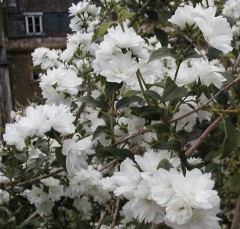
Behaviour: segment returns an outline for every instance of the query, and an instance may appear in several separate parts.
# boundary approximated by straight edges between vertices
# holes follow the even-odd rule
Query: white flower
[[[122,49],[126,48],[141,47],[144,42],[144,40],[138,35],[136,33],[132,27],[129,28],[125,23],[124,26],[124,32],[121,26],[119,24],[116,28],[112,27],[109,29],[108,30],[108,35],[112,40],[114,44],[118,47]]]
[[[63,155],[66,155],[66,166],[68,173],[70,176],[77,172],[82,168],[86,169],[88,165],[86,161],[87,157],[88,154],[92,154],[92,151],[86,151],[92,148],[92,136],[90,136],[76,142],[74,139],[70,139],[64,140],[63,145],[62,151]]]
[[[124,55],[123,53],[118,51],[119,52],[115,52],[111,57],[111,60],[105,63],[102,67],[103,70],[99,73],[104,76],[105,76],[108,82],[115,82],[119,83],[129,81],[131,81],[131,78],[135,77],[137,69],[138,69],[138,65],[135,59],[131,57],[132,53],[128,52]]]
[[[226,18],[221,17],[223,16],[214,17],[216,12],[216,8],[212,7],[206,9],[202,9],[200,5],[197,5],[194,12],[192,14],[194,20],[199,28],[202,32],[205,40],[206,40],[209,45],[224,52],[225,53],[227,53],[232,50],[232,48],[230,44],[232,40],[233,34],[230,26]]]
[[[173,198],[168,204],[166,208],[166,214],[164,218],[167,221],[178,224],[184,224],[188,222],[190,218],[194,215],[193,214],[192,206],[188,204],[189,203],[180,198]]]
[[[5,129],[5,133],[3,134],[3,138],[5,142],[9,145],[13,145],[17,148],[16,149],[21,151],[25,147],[25,143],[24,140],[26,136],[25,135],[21,130],[22,130],[18,123],[15,123],[11,124],[6,124]]]
[[[63,105],[55,106],[57,105],[48,106],[50,105],[45,105],[46,112],[49,119],[54,130],[58,131],[59,133],[66,134],[71,134],[75,132],[75,127],[73,123],[75,120],[75,118],[71,112],[69,107]]]
[[[114,174],[112,177],[112,182],[116,185],[116,189],[113,193],[117,196],[124,195],[125,198],[129,199],[133,198],[134,194],[134,190],[136,190],[137,186],[141,180],[142,179],[139,171],[136,167],[136,165],[131,159],[127,158],[121,163],[120,167],[120,171],[118,172],[114,172]]]
[[[47,200],[48,200],[48,196],[46,192],[43,191],[43,185],[39,186],[41,187],[35,187],[37,186],[33,185],[31,190],[28,189],[23,192],[23,195],[27,197],[28,201],[30,201],[31,204],[39,204]]]
[[[26,110],[26,117],[21,118],[19,122],[19,125],[21,129],[27,136],[31,136],[32,137],[35,135],[39,137],[43,137],[45,133],[51,129],[51,123],[48,119],[47,117],[47,113],[45,111],[44,106],[40,105],[42,106],[37,106],[36,108],[29,106]]]
[[[220,212],[218,207],[214,207],[214,208],[207,210],[209,209],[200,210],[202,209],[193,209],[192,213],[193,213],[192,217],[184,224],[179,224],[171,222],[166,219],[165,222],[167,225],[175,229],[204,229],[208,228],[215,229],[219,229],[221,228],[218,221],[221,220],[215,215],[218,214]]]
[[[64,189],[63,185],[59,185],[57,186],[50,186],[48,192],[49,199],[53,201],[57,201],[60,200],[61,196],[64,196],[64,192],[63,187]]]
[[[136,219],[140,222],[146,222],[144,223],[152,222],[158,224],[162,222],[163,222],[163,218],[164,212],[162,208],[153,201],[152,200],[142,199],[132,199],[126,203],[123,207],[123,212],[128,218],[132,218]]]
[[[153,173],[158,170],[157,169],[158,164],[164,159],[165,159],[169,160],[170,164],[172,162],[175,164],[172,166],[176,167],[180,165],[180,161],[179,158],[176,162],[176,160],[171,160],[171,153],[168,151],[161,151],[155,152],[152,150],[147,151],[149,152],[145,152],[143,156],[136,155],[134,156],[135,160],[138,164],[143,172],[152,173]]]
[[[176,196],[177,196],[181,198],[194,208],[199,209],[210,209],[218,205],[220,201],[216,191],[212,190],[214,185],[214,181],[210,179],[212,175],[208,173],[204,174],[198,169],[194,169],[190,171],[186,171],[186,175],[184,177],[181,173],[177,176],[172,178],[173,180],[172,185],[175,192],[176,192]]]
[[[208,61],[209,60],[204,60],[200,58],[198,59],[194,59],[191,61],[192,69],[195,71],[195,75],[199,77],[200,80],[203,85],[209,86],[212,84],[219,88],[221,87],[223,82],[227,80],[219,73],[217,72],[224,72],[225,70],[223,67],[219,66],[219,67],[214,65],[213,63]]]
[[[178,177],[178,174],[176,170],[174,169],[170,169],[170,171],[168,171],[164,169],[160,169],[154,173],[152,177],[147,178],[150,184],[149,184],[151,191],[151,195],[152,199],[156,201],[160,206],[166,206],[172,198],[175,193],[172,183],[173,182],[172,178],[174,177]]]
[[[77,210],[81,212],[82,216],[83,221],[84,220],[88,220],[90,219],[92,214],[91,215],[92,207],[90,201],[89,203],[89,198],[86,196],[84,196],[80,198],[75,198],[73,204],[73,205]]]
[[[42,216],[51,214],[53,206],[54,206],[54,202],[50,200],[47,199],[41,202],[42,203],[37,203],[35,204],[37,213]]]
[[[5,191],[0,189],[0,206],[8,203],[10,199],[10,197],[9,193]]]
[[[191,165],[197,165],[203,162],[201,158],[197,157],[199,158],[195,158],[191,157],[187,159],[187,162]]]
[[[52,177],[47,177],[49,178],[41,179],[41,181],[44,185],[49,187],[54,186],[58,186],[60,182],[61,181]]]
[[[193,19],[191,14],[194,10],[195,9],[191,6],[189,5],[185,5],[182,7],[178,7],[174,14],[168,21],[177,25],[182,28],[186,28],[187,25],[190,26],[194,25],[195,21]]]
[[[224,7],[222,13],[227,16],[229,17],[233,17],[237,19],[239,19],[240,15],[240,7],[239,0],[227,0],[226,2],[225,0]]]

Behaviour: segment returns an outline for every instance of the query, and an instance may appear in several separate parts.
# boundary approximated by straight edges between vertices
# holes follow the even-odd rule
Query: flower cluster
[[[232,31],[229,24],[226,19],[221,16],[215,16],[216,12],[216,7],[203,8],[199,3],[195,8],[190,5],[185,5],[177,9],[175,13],[169,21],[183,28],[189,27],[193,27],[197,26],[201,31],[205,39],[209,45],[226,53],[227,53],[233,49],[230,44],[232,40]]]
[[[213,190],[214,182],[211,178],[211,174],[203,174],[199,169],[187,170],[185,176],[178,168],[180,161],[176,158],[170,158],[170,153],[166,151],[162,151],[156,152],[150,151],[141,156],[134,156],[136,163],[127,158],[120,166],[120,171],[113,174],[112,181],[116,187],[114,194],[118,196],[123,195],[128,201],[123,207],[123,213],[128,217],[136,219],[141,222],[152,222],[156,224],[164,222],[173,228],[220,228],[218,223],[219,219],[216,215],[219,211],[219,204],[220,200],[215,190]],[[167,163],[169,170],[160,167],[163,163]]]

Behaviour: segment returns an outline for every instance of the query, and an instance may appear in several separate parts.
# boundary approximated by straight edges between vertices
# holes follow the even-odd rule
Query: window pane
[[[33,27],[33,18],[32,17],[28,17],[28,27],[29,33],[33,33],[34,32]]]
[[[40,18],[41,17],[37,16],[35,18],[35,31],[36,33],[40,33],[41,32],[40,29]]]

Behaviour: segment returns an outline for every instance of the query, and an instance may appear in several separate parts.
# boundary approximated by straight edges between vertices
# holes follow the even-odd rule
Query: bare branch
[[[115,146],[125,142],[128,140],[140,135],[142,135],[149,132],[152,132],[152,129],[141,129],[143,130],[139,130],[139,131],[132,134],[112,144],[111,146]]]
[[[229,229],[239,229],[240,221],[240,196],[239,196],[236,207],[234,211],[234,212],[231,228]]]
[[[217,93],[206,103],[201,105],[195,109],[188,113],[178,118],[170,120],[166,123],[169,123],[170,124],[178,121],[189,116],[190,115],[199,111],[200,110],[204,110],[218,95],[225,91],[229,90],[229,88],[239,81],[240,81],[240,76],[237,77],[237,78],[230,83],[228,84],[224,87],[220,89],[218,93]]]
[[[63,168],[60,168],[56,170],[47,174],[42,175],[34,178],[27,181],[22,182],[15,184],[18,186],[20,186],[36,182],[36,181],[40,181],[40,180],[51,176],[61,172],[64,171]]]
[[[114,228],[116,224],[117,216],[119,209],[119,205],[120,201],[119,196],[116,201],[115,209],[113,217],[113,221],[111,227],[112,228]]]
[[[101,172],[107,168],[108,168],[114,165],[114,164],[118,161],[115,159],[111,161],[99,170],[99,172]]]
[[[186,151],[185,155],[188,157],[190,157],[194,152],[201,144],[204,140],[210,133],[211,132],[215,129],[222,120],[223,119],[222,116],[220,116],[205,130],[195,143]]]
[[[94,228],[96,229],[100,229],[100,228],[103,223],[105,217],[107,213],[105,211],[101,216],[101,217],[96,227]]]

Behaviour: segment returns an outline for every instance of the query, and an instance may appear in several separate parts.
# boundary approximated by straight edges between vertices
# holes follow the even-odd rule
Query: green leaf
[[[154,143],[151,147],[154,149],[169,150],[179,151],[181,148],[181,142],[177,140],[171,140],[167,142],[160,142]]]
[[[161,100],[161,96],[156,92],[152,90],[147,90],[143,91],[143,95],[144,94],[148,96],[152,99],[159,100],[157,99]]]
[[[130,97],[125,97],[120,100],[116,103],[116,109],[120,109],[128,106],[132,103],[137,102],[141,102],[143,99],[141,97],[137,96],[132,96]]]
[[[58,163],[60,164],[58,165],[61,165],[65,171],[67,171],[66,166],[66,156],[62,154],[62,149],[61,147],[57,147],[55,151],[56,158]]]
[[[119,16],[124,22],[126,19],[130,19],[136,14],[126,11],[125,9],[121,9],[121,11],[119,12]]]
[[[166,80],[166,82],[162,97],[162,102],[172,101],[172,100],[181,98],[187,95],[188,91],[186,88],[182,87],[178,87],[173,80],[169,77]]]
[[[131,151],[126,149],[122,149],[111,147],[106,147],[102,148],[96,149],[96,153],[95,156],[98,157],[102,158],[111,157],[121,161],[125,160],[127,158],[133,159],[134,157],[134,156]]]
[[[191,51],[190,49],[185,57],[185,59],[192,58],[199,58],[203,56],[199,54],[193,49],[191,49]]]
[[[156,37],[160,42],[163,47],[167,47],[168,45],[168,34],[162,30],[157,28],[154,29],[154,35],[155,33]]]
[[[229,178],[228,183],[230,191],[236,192],[240,190],[240,173],[238,173],[234,175]]]
[[[14,156],[16,159],[23,163],[24,162],[26,162],[27,158],[25,154],[23,153],[15,153]]]
[[[97,30],[99,31],[95,33],[93,37],[93,41],[94,41],[103,36],[111,25],[116,22],[113,21],[111,22],[106,22],[102,23],[99,30]]]
[[[161,117],[164,113],[164,109],[159,107],[151,106],[144,106],[140,107],[130,107],[131,112],[132,114],[146,119],[153,120],[160,120]]]
[[[30,164],[27,169],[27,171],[29,171],[33,169],[37,169],[41,167],[42,167],[42,166],[48,159],[48,157],[44,156],[42,156],[38,158],[31,160],[34,162],[30,163]]]
[[[149,19],[154,21],[158,20],[158,12],[154,10],[150,9],[152,10],[146,10],[146,14],[148,15]]]
[[[159,163],[157,167],[157,169],[160,169],[161,168],[169,171],[172,167],[173,169],[173,166],[169,161],[168,159],[162,159]]]
[[[159,13],[159,21],[162,22],[168,22],[168,18],[169,19],[172,17],[172,13],[169,11],[165,10],[161,10]]]
[[[42,144],[46,144],[48,142],[47,139],[39,139],[35,142],[34,147],[35,149],[39,148]]]
[[[140,90],[130,90],[126,92],[123,96],[124,97],[129,97],[134,96],[142,93],[141,92]]]
[[[234,79],[235,81],[235,79],[234,75],[231,74],[227,72],[221,72],[217,71],[217,73],[221,74],[223,76],[227,79],[228,82],[232,82]]]
[[[237,132],[236,128],[228,117],[224,121],[225,136],[223,144],[223,148],[222,157],[224,158],[228,156],[228,154],[234,150],[237,142]]]
[[[156,60],[161,59],[161,58],[170,56],[174,58],[176,58],[177,54],[174,50],[166,47],[162,47],[164,48],[160,48],[156,50],[156,51],[152,53],[148,61],[148,63],[153,61]]]
[[[216,59],[219,59],[220,57],[221,54],[222,56],[222,51],[219,50],[213,47],[209,47],[208,50],[208,55],[209,61]]]
[[[165,125],[161,123],[156,123],[158,124],[149,125],[148,127],[152,128],[154,129],[156,133],[161,134],[170,134],[170,131],[169,126]]]
[[[115,92],[121,88],[123,84],[124,83],[116,83],[110,82],[106,82],[105,87],[105,95],[106,99],[110,98],[114,92]]]
[[[102,133],[106,133],[110,131],[109,128],[109,127],[101,125],[102,126],[98,126],[94,132],[93,135],[93,140],[100,136]]]
[[[79,99],[81,102],[91,106],[98,107],[102,109],[103,110],[107,111],[108,109],[108,103],[102,100],[94,99],[93,97],[89,96],[84,96]]]
[[[136,225],[136,229],[151,229],[152,228],[152,224],[150,223],[139,223],[139,221]]]

